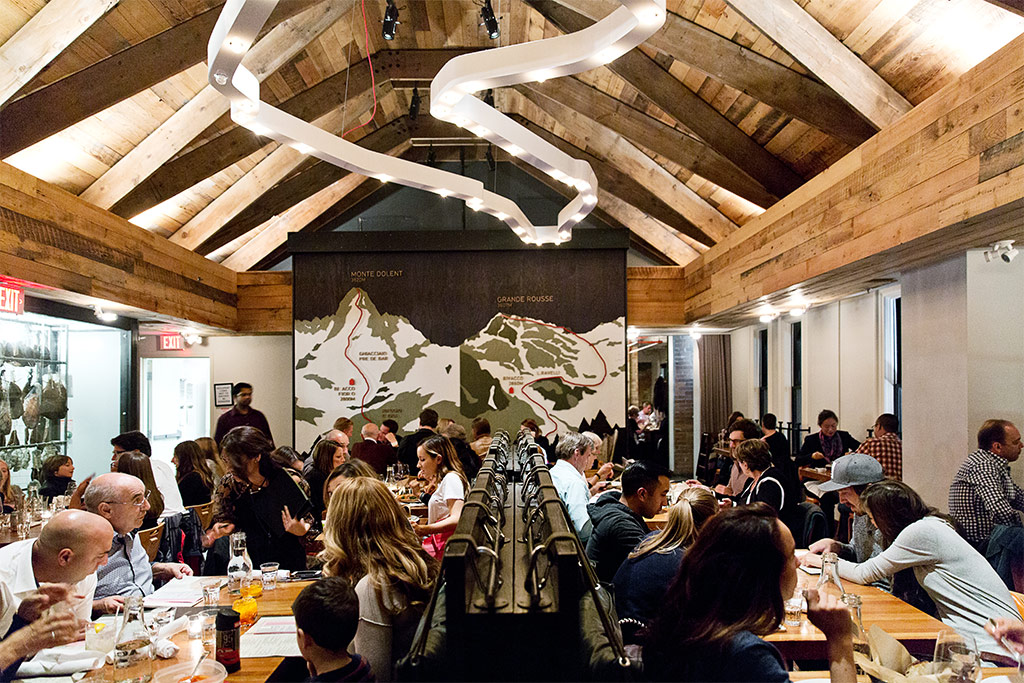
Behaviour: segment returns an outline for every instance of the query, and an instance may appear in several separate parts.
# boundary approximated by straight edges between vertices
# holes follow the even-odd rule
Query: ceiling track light
[[[480,25],[485,27],[490,39],[495,40],[500,37],[500,32],[499,23],[491,5],[490,0],[484,0],[483,4],[480,11],[481,23]]]
[[[991,244],[989,249],[985,250],[984,257],[986,262],[991,262],[992,260],[999,259],[1006,263],[1010,263],[1017,255],[1018,251],[1014,246],[1014,240],[1002,240]]]
[[[396,28],[399,23],[398,19],[399,15],[399,11],[393,0],[386,0],[386,8],[383,16],[382,25],[382,37],[386,40],[393,40],[396,35]]]
[[[555,225],[535,226],[514,200],[486,189],[481,181],[373,151],[333,135],[260,99],[260,83],[241,63],[245,55],[237,52],[238,46],[252,46],[279,0],[233,0],[225,4],[210,38],[207,58],[210,85],[229,100],[232,121],[284,144],[307,145],[311,155],[355,173],[375,177],[388,176],[393,182],[473,203],[475,207],[498,217],[528,244],[561,243],[571,238],[571,228],[596,206],[597,177],[588,163],[568,155],[480,99],[473,93],[539,80],[570,75],[594,68],[611,47],[617,55],[631,50],[659,30],[665,21],[665,0],[620,0],[622,6],[587,28],[566,35],[462,55],[447,62],[432,81],[429,106],[432,116],[477,132],[480,137],[545,172],[558,171],[577,192],[559,212]],[[393,39],[399,13],[394,0],[388,0],[384,18],[384,38]]]

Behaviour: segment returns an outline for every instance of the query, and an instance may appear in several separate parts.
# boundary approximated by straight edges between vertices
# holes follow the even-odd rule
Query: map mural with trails
[[[407,260],[396,269],[396,254],[386,255],[390,268],[365,268],[367,256],[354,254],[337,255],[345,265],[330,264],[318,253],[318,273],[333,267],[329,277],[318,278],[322,286],[314,294],[320,315],[300,318],[300,261],[296,260],[296,312],[294,325],[295,443],[304,448],[342,416],[352,418],[357,430],[367,421],[397,420],[402,432],[415,431],[419,412],[428,407],[468,428],[474,417],[486,417],[495,429],[515,430],[524,419],[533,418],[549,436],[594,420],[602,412],[612,425],[625,423],[625,334],[624,291],[618,313],[602,320],[601,312],[615,296],[564,281],[544,262],[544,275],[521,280],[523,273],[495,282],[493,271],[485,284],[468,268],[451,269],[439,261],[466,254],[432,255],[430,264]],[[445,275],[443,294],[434,297],[421,287],[423,282],[439,282],[435,275]],[[331,298],[337,303],[333,310],[324,310]],[[483,261],[497,252],[483,252]]]

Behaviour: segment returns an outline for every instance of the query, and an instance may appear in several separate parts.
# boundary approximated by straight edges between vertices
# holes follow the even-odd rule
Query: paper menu
[[[301,657],[296,638],[296,624],[293,616],[264,616],[259,619],[256,624],[242,635],[240,653],[242,658],[273,657]]]
[[[160,607],[186,607],[194,605],[202,600],[202,583],[211,580],[207,577],[188,576],[180,579],[173,579],[144,599],[145,608]]]

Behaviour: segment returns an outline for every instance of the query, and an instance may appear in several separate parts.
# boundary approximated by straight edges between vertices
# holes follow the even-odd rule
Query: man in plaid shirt
[[[898,420],[895,415],[887,413],[879,416],[874,424],[874,435],[863,442],[855,452],[869,455],[875,458],[882,466],[885,477],[899,481],[902,481],[902,443],[898,435],[899,427]]]
[[[969,455],[956,474],[950,487],[948,504],[951,515],[962,528],[965,538],[982,552],[1011,589],[1016,590],[1015,584],[1024,588],[1024,525],[1018,511],[1024,511],[1024,491],[1012,480],[1009,464],[1019,459],[1022,448],[1021,433],[1011,422],[1004,420],[987,420],[978,432],[978,450]]]

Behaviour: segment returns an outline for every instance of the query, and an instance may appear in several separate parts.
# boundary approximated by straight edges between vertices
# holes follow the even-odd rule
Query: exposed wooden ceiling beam
[[[51,0],[9,39],[0,46],[0,106],[2,106],[81,34],[117,4],[119,0],[91,0],[87,3],[76,0]]]
[[[677,231],[625,203],[618,200],[607,191],[599,189],[599,200],[594,212],[598,218],[614,226],[620,226],[637,235],[654,248],[673,264],[683,265],[695,259],[700,253],[685,242]],[[520,159],[514,159],[512,164],[566,197],[567,190],[537,168]]]
[[[241,126],[236,126],[188,152],[170,160],[110,208],[113,213],[129,218],[170,198],[186,189],[243,159],[268,142]],[[353,100],[370,89],[370,71],[365,59],[278,104],[282,110],[308,121],[323,115],[344,101],[346,85],[349,99]],[[449,59],[468,52],[464,49],[380,51],[372,57],[377,85],[383,87],[399,73],[432,78]]]
[[[657,248],[643,236],[634,231],[603,209],[600,202],[588,217],[605,224],[610,228],[623,230],[630,233],[631,247],[646,257],[662,265],[670,266],[678,264]],[[509,159],[515,166],[565,198],[571,198],[576,193],[562,183],[553,179],[552,177],[521,160],[513,158]],[[664,236],[665,230],[659,231]]]
[[[118,52],[87,67],[11,101],[0,113],[0,138],[3,142],[0,153],[7,157],[185,70],[206,59],[207,42],[221,10],[219,4],[150,38]],[[278,4],[266,25],[270,28],[321,0],[291,0]]]
[[[1024,0],[986,0],[990,3],[1014,13],[1024,17]]]
[[[563,78],[556,81],[526,84],[529,89],[586,115],[602,125],[648,150],[665,157],[717,185],[763,208],[771,206],[779,199],[739,167],[720,153],[692,135],[674,128],[575,78]]]
[[[693,132],[777,196],[783,197],[801,185],[804,181],[787,166],[753,140],[728,119],[640,51],[633,49],[609,64],[608,68],[632,85],[685,127]],[[553,0],[526,0],[529,4],[565,33],[575,32],[594,24],[591,20]]]
[[[303,232],[315,232],[340,225],[358,216],[376,204],[400,190],[402,186],[392,183],[384,183],[374,178],[369,178],[349,194],[327,210],[303,229]],[[287,245],[283,243],[269,253],[254,266],[252,270],[265,270],[276,266],[288,257]]]
[[[348,174],[347,170],[319,160],[309,168],[279,183],[254,201],[196,249],[199,253],[207,254],[263,223],[274,215],[282,213],[292,206]],[[440,136],[442,132],[451,135],[462,130],[431,118],[418,120],[413,128],[406,117],[401,117],[379,128],[359,141],[359,145],[378,152],[385,152],[411,138],[411,130],[432,132],[430,136]]]
[[[628,176],[636,180],[680,214],[684,216],[717,243],[739,227],[717,209],[626,139],[596,123],[584,114],[531,91],[527,88],[522,88],[528,103],[519,95],[517,108],[535,121],[540,119],[523,111],[522,107],[532,107],[540,109],[577,137],[585,139],[589,149]]]
[[[822,25],[793,0],[726,0],[731,5],[756,27],[845,100],[878,128],[886,127],[914,107],[908,101]]]
[[[797,72],[696,23],[669,12],[664,27],[648,39],[646,44],[704,73],[721,82],[810,125],[852,146],[858,146],[878,130],[832,90],[813,79]],[[618,6],[614,2],[594,0],[557,0],[594,20],[601,19]]]
[[[178,152],[229,109],[229,101],[208,85],[85,190],[80,197],[103,208],[108,209],[137,185]],[[288,62],[315,38],[332,25],[354,4],[354,0],[325,0],[279,24],[253,46],[242,63],[261,81]]]
[[[238,271],[247,270],[260,261],[269,253],[285,242],[289,233],[301,230],[325,210],[343,198],[370,178],[351,173],[292,207],[276,218],[271,220],[271,224],[252,240],[248,242],[221,263],[226,266]]]
[[[683,235],[706,248],[714,244],[714,240],[685,216],[681,214],[639,181],[618,169],[612,164],[569,143],[523,116],[513,115],[516,119],[532,132],[572,157],[582,159],[590,164],[598,178],[599,188],[607,191],[673,228]]]

